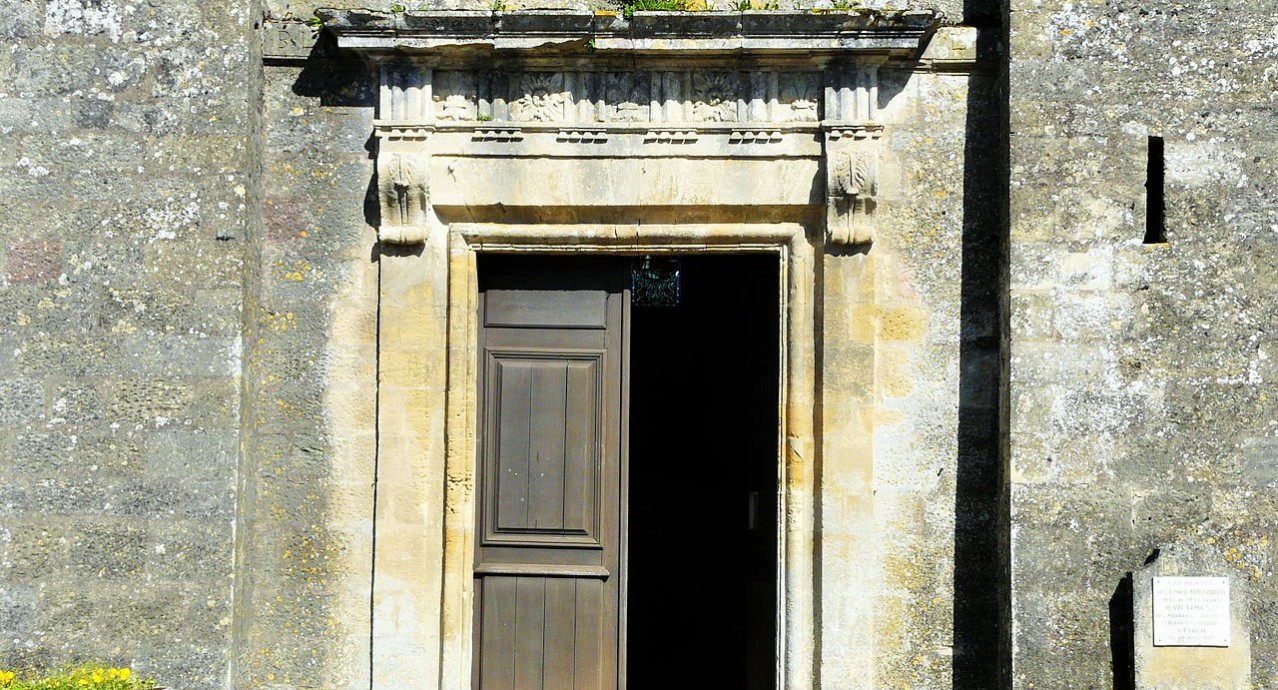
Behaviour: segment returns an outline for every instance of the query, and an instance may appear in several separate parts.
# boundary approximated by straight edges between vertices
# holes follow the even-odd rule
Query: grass
[[[687,0],[623,0],[621,3],[622,14],[627,18],[631,18],[636,11],[687,11],[690,9]]]

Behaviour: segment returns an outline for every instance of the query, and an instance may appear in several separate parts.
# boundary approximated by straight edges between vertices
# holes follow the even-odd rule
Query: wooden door
[[[478,538],[476,553],[476,649],[474,685],[478,690],[616,690],[619,684],[622,474],[623,469],[627,290],[620,262],[559,258],[488,256],[480,258],[480,431]]]

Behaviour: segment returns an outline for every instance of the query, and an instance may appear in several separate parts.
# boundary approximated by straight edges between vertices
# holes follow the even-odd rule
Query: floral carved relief
[[[518,121],[543,122],[560,122],[566,119],[565,106],[569,99],[569,95],[564,88],[564,77],[561,73],[544,72],[524,73],[518,81],[517,97],[510,104],[511,119]]]
[[[787,121],[798,122],[816,122],[819,118],[818,110],[820,99],[820,85],[817,74],[795,74],[783,75],[780,90],[780,102],[788,106],[789,110]]]
[[[432,96],[435,120],[445,121],[473,120],[478,116],[475,101],[475,77],[474,73],[456,72],[438,72],[435,77]]]
[[[606,74],[603,83],[604,100],[607,105],[605,119],[609,121],[624,122],[635,122],[648,120],[647,104],[650,96],[650,86],[649,77],[645,74],[623,72]]]
[[[731,122],[737,120],[737,98],[741,91],[740,77],[736,73],[722,72],[694,72],[692,76],[692,119],[696,121],[715,122]]]

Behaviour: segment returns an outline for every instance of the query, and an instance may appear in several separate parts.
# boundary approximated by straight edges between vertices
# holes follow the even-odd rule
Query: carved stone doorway
[[[831,244],[867,249],[882,213],[879,167],[883,129],[877,118],[880,66],[891,60],[913,60],[940,20],[930,11],[848,16],[799,13],[638,13],[631,19],[570,12],[519,13],[455,12],[385,14],[338,10],[324,15],[341,48],[364,53],[381,73],[381,96],[376,124],[380,250],[378,475],[374,576],[373,685],[378,690],[411,686],[463,690],[471,686],[474,641],[478,406],[477,255],[488,252],[611,255],[766,254],[779,265],[779,435],[777,687],[811,690],[817,679],[818,585],[814,576],[817,485],[816,318],[818,259]]]
[[[763,687],[806,687],[791,680],[794,675],[807,676],[803,683],[810,683],[813,625],[811,617],[812,505],[815,487],[811,484],[814,362],[812,358],[812,249],[806,232],[799,225],[731,226],[646,226],[641,236],[632,229],[615,226],[491,226],[459,223],[453,226],[452,274],[455,280],[449,329],[458,348],[451,351],[450,379],[474,382],[478,376],[479,354],[462,344],[475,337],[481,324],[478,308],[478,258],[483,253],[562,254],[570,242],[572,254],[588,256],[717,256],[725,254],[745,254],[776,267],[775,327],[779,370],[774,378],[777,401],[777,447],[772,466],[777,470],[776,505],[770,528],[776,535],[776,633],[772,640],[775,661]],[[449,423],[448,472],[457,472],[458,481],[449,481],[445,533],[467,532],[466,550],[445,550],[443,625],[462,634],[453,636],[454,646],[444,648],[444,687],[468,687],[473,680],[474,598],[474,549],[483,537],[464,518],[476,519],[479,502],[472,488],[479,471],[475,464],[479,414],[473,386],[449,386],[450,408],[476,411]],[[749,506],[749,496],[738,514],[745,519]]]

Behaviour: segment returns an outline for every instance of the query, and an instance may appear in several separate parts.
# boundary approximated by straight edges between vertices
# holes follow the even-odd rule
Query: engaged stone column
[[[1133,597],[1135,690],[1248,690],[1251,686],[1251,655],[1246,580],[1209,548],[1186,544],[1161,548],[1156,560],[1133,574]]]

